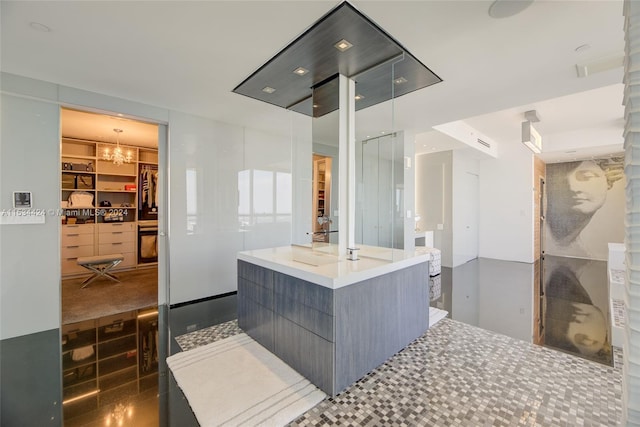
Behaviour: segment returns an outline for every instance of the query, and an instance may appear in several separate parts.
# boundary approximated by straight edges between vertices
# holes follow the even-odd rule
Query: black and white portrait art
[[[609,158],[550,164],[546,165],[546,184],[547,202],[545,220],[546,227],[544,241],[545,253],[551,255],[606,260],[609,242],[622,243],[624,238],[624,210],[625,206],[623,157],[611,157]]]

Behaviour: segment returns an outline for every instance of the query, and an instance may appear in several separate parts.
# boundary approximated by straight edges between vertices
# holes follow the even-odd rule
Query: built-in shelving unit
[[[313,207],[316,219],[321,219],[330,216],[330,200],[331,178],[331,158],[314,155],[313,168]],[[313,240],[317,242],[329,242],[329,234],[319,234],[320,232],[330,230],[329,223],[316,220],[313,225]]]
[[[120,145],[124,152],[130,156],[131,162],[118,165],[109,160],[102,159],[106,149],[113,149],[113,144],[63,137],[61,143],[61,181],[62,257],[61,266],[63,278],[88,273],[87,270],[77,265],[77,257],[122,253],[125,258],[116,269],[134,268],[139,265],[137,227],[139,219],[149,219],[146,214],[147,209],[139,205],[142,199],[139,180],[142,169],[154,164],[157,171],[158,154],[156,149]],[[157,219],[157,206],[155,206],[155,219]]]

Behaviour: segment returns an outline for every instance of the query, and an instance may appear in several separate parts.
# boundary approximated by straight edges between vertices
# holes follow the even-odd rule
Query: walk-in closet
[[[126,411],[141,410],[157,394],[158,372],[158,226],[160,181],[158,174],[158,126],[121,117],[63,108],[61,114],[60,170],[61,284],[61,347],[63,366],[63,411],[66,425],[83,425],[88,419],[108,419],[116,407]]]

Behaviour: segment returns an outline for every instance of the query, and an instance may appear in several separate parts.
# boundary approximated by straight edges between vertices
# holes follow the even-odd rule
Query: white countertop
[[[274,248],[244,251],[238,253],[238,259],[330,288],[335,289],[428,261],[428,256],[424,254],[418,254],[414,251],[407,251],[395,249],[359,245],[359,260],[355,261],[348,260],[346,256],[340,257],[313,250],[308,247],[294,245]],[[335,249],[335,245],[331,245],[328,250]],[[389,260],[393,257],[393,261]]]

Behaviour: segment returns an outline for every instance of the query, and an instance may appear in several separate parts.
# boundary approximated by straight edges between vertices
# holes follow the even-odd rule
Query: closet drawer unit
[[[135,242],[135,232],[131,231],[112,231],[114,232],[99,233],[98,237],[98,241],[99,245],[110,243],[116,243]]]
[[[135,232],[135,222],[123,222],[121,223],[99,223],[98,228],[99,233],[103,233],[120,232],[128,231]]]
[[[77,264],[77,257],[73,258],[63,258],[61,262],[61,274],[64,276],[74,274],[86,274],[90,272],[86,268],[82,267]]]
[[[99,244],[98,251],[98,255],[104,255],[120,253],[124,254],[131,252],[131,253],[135,252],[135,246],[133,240],[128,242],[123,242],[105,243]]]
[[[134,252],[130,252],[126,253],[121,253],[124,257],[123,261],[115,268],[120,268],[131,267],[136,265],[137,261],[136,253]]]
[[[94,241],[94,234],[83,234],[71,232],[71,233],[61,235],[61,244],[62,248],[72,246],[93,245]]]
[[[70,246],[62,246],[61,251],[61,256],[63,260],[68,259],[81,257],[92,256],[94,255],[94,249],[93,245],[72,245]]]
[[[74,224],[72,225],[62,225],[62,236],[67,235],[88,234],[94,234],[94,224]]]
[[[90,246],[94,244],[94,224],[83,224],[79,225],[63,225],[61,237],[61,245],[64,250],[65,247]]]

